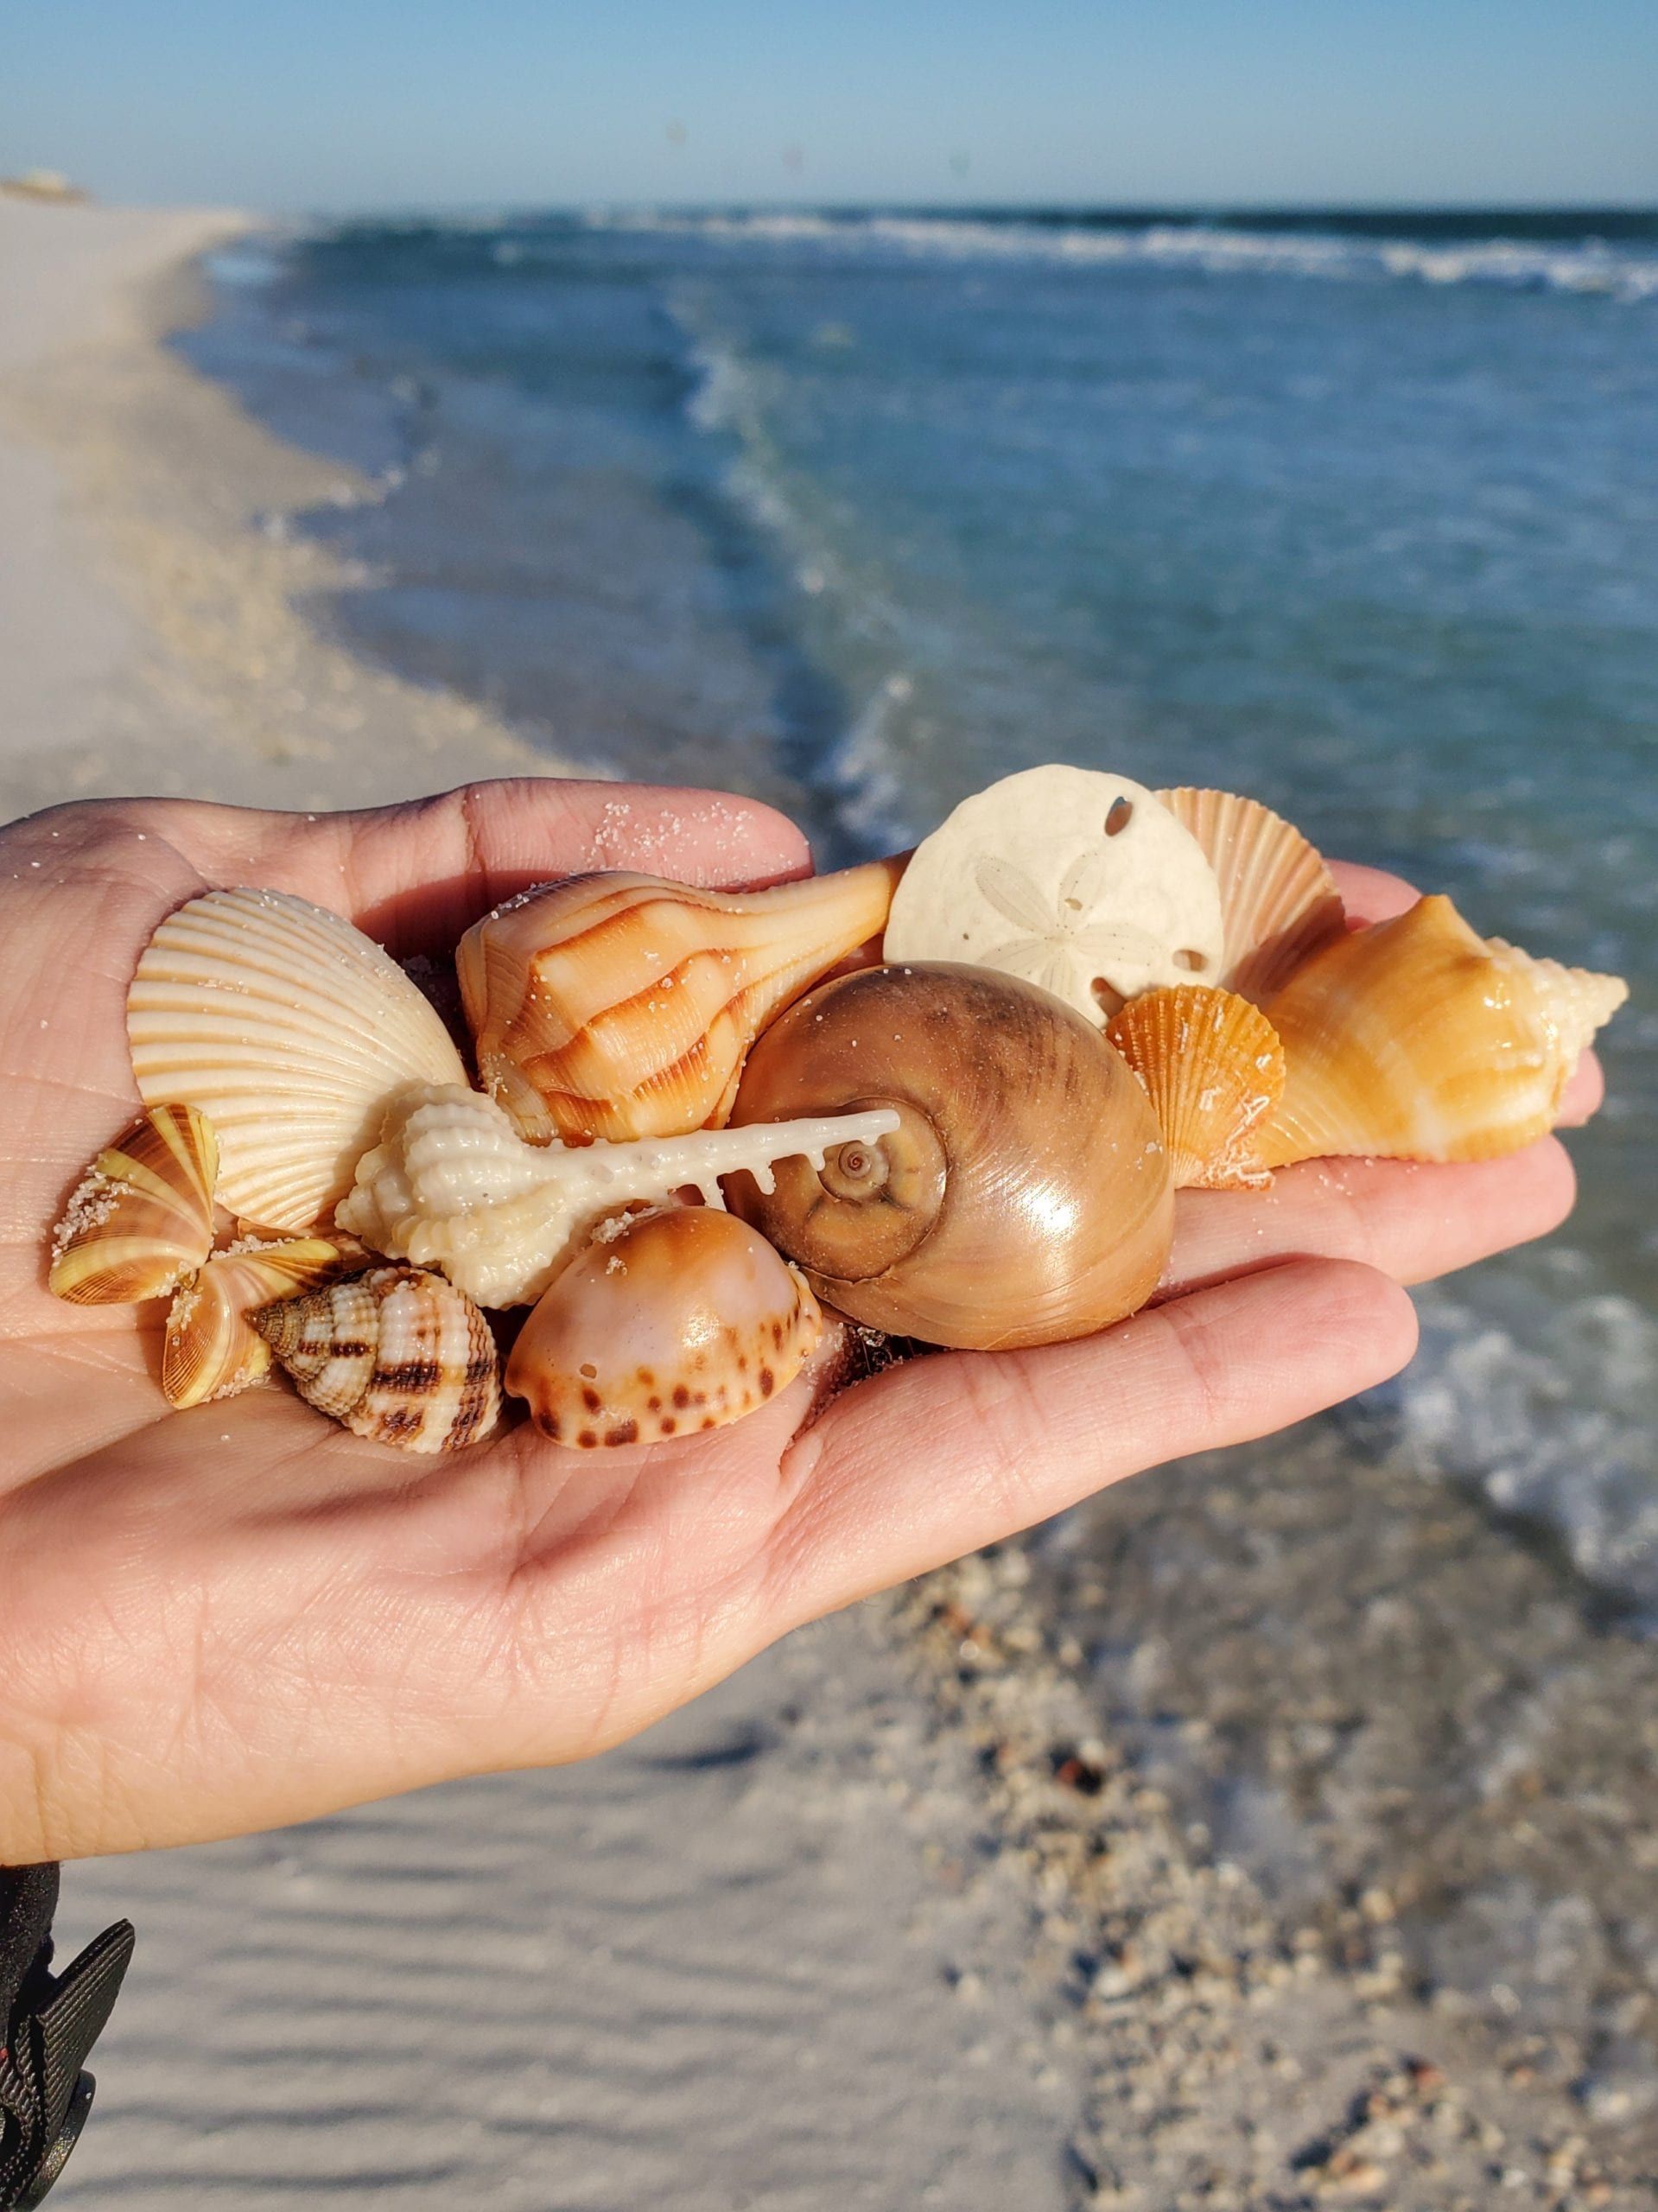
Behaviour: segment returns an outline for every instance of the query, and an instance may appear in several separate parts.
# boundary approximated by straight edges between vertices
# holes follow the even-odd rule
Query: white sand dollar
[[[1217,982],[1223,969],[1224,939],[1218,883],[1202,847],[1146,787],[1119,775],[1054,763],[1013,774],[963,801],[917,849],[894,894],[883,945],[886,961],[957,961],[995,969],[1039,984],[1100,1025],[1125,1001],[1157,986]]]

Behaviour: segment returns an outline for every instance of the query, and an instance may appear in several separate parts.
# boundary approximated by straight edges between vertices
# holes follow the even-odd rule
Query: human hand
[[[1094,1338],[1027,1352],[937,1355],[857,1385],[797,1434],[812,1401],[807,1377],[734,1428],[667,1445],[576,1455],[521,1427],[454,1459],[412,1461],[349,1434],[277,1388],[175,1414],[156,1386],[163,1306],[71,1308],[46,1291],[46,1234],[85,1163],[136,1115],[123,1006],[138,952],[164,912],[207,887],[251,882],[296,893],[350,916],[399,955],[448,948],[476,915],[529,883],[586,868],[629,865],[701,882],[756,884],[804,869],[799,833],[765,808],[710,794],[537,780],[480,785],[416,805],[313,818],[155,800],[67,806],[0,832],[0,1152],[10,1168],[0,1208],[0,1390],[8,1442],[0,1491],[0,1865],[198,1840],[292,1821],[463,1773],[576,1759],[623,1739],[716,1681],[795,1625],[1051,1516],[1105,1484],[1171,1458],[1269,1433],[1386,1377],[1410,1357],[1414,1317],[1398,1284],[1446,1270],[1553,1227],[1571,1206],[1572,1171],[1554,1141],[1476,1167],[1322,1161],[1281,1172],[1271,1193],[1184,1193],[1164,1302]],[[1409,902],[1396,880],[1348,870],[1343,888],[1367,918]],[[1585,1118],[1599,1097],[1591,1062],[1573,1083],[1569,1117]]]

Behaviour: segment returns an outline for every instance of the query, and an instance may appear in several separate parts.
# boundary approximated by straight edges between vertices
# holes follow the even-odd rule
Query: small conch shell
[[[184,1098],[210,1117],[220,1146],[220,1198],[229,1210],[270,1230],[302,1232],[325,1220],[375,1133],[388,1097],[410,1082],[463,1083],[466,1070],[436,1012],[382,948],[340,917],[294,896],[252,888],[210,892],[187,903],[161,923],[142,956],[128,995],[128,1033],[138,1090],[147,1103]]]
[[[894,1114],[878,1111],[755,1128],[697,1131],[673,1138],[575,1146],[530,1144],[521,1136],[503,1109],[484,1094],[454,1087],[415,1086],[397,1099],[385,1118],[379,1141],[359,1165],[356,1185],[337,1211],[340,1227],[390,1256],[438,1268],[483,1306],[505,1306],[537,1300],[597,1218],[633,1203],[659,1204],[686,1186],[696,1187],[709,1205],[723,1205],[718,1178],[744,1169],[770,1188],[773,1163],[797,1155],[822,1161],[828,1148],[856,1139],[873,1139],[896,1125]]]
[[[218,1157],[214,1132],[200,1113],[187,1103],[160,1103],[95,1160],[72,1195],[54,1238],[48,1286],[58,1297],[76,1304],[130,1303],[166,1294],[206,1261],[213,1240],[213,1197]]]
[[[1271,1024],[1254,1004],[1230,991],[1183,985],[1147,993],[1120,1010],[1105,1033],[1146,1089],[1162,1132],[1174,1186],[1218,1189],[1265,1186],[1272,1178],[1255,1154],[1255,1134],[1282,1094],[1285,1079],[1285,1052]]]
[[[297,1299],[273,1305],[251,1316],[252,1322],[308,1402],[364,1437],[423,1454],[458,1449],[483,1437],[495,1426],[500,1409],[499,1353],[486,1319],[472,1301],[440,1276],[416,1268],[385,1266],[328,1284]]]
[[[1196,838],[1210,861],[1220,889],[1226,949],[1223,971],[1213,979],[1217,984],[1261,1005],[1318,950],[1345,931],[1344,908],[1326,862],[1300,831],[1260,802],[1236,793],[1180,786],[1158,791],[1158,799]]]
[[[1623,980],[1534,959],[1507,944],[1479,939],[1447,898],[1430,895],[1398,917],[1345,935],[1325,948],[1272,1000],[1265,1011],[1283,1041],[1287,1069],[1284,1096],[1261,1133],[1261,1157],[1269,1166],[1347,1154],[1449,1162],[1496,1156],[1529,1143],[1552,1128],[1566,1084],[1584,1048],[1628,995]]]
[[[324,1239],[251,1242],[215,1255],[175,1294],[166,1327],[162,1370],[162,1389],[172,1406],[180,1408],[229,1397],[261,1382],[272,1364],[270,1346],[251,1325],[248,1317],[261,1308],[311,1290],[341,1271],[346,1263],[338,1246]]]
[[[799,1266],[824,1302],[866,1325],[954,1348],[995,1350],[1079,1338],[1125,1317],[1149,1298],[1170,1253],[1173,1206],[1168,1166],[1151,1105],[1121,1059],[1088,1019],[1040,987],[986,968],[921,963],[861,970],[825,982],[789,1010],[757,1043],[739,1090],[737,1120],[763,1125],[769,1116],[891,1109],[892,1134],[842,1142],[823,1160],[782,1166],[772,1192],[732,1188],[736,1208]]]
[[[635,874],[600,873],[540,887],[504,905],[469,930],[457,949],[457,969],[482,1082],[531,1141],[667,1136],[725,1123],[746,1051],[769,1018],[844,957],[881,931],[902,863],[886,860],[751,893],[710,891]]]
[[[647,1442],[722,1427],[754,1410],[794,1378],[823,1334],[823,1314],[805,1280],[753,1229],[726,1212],[687,1206],[620,1222],[563,1269],[534,1309],[508,1360],[505,1388],[528,1401],[537,1426],[551,1439],[581,1448]]]

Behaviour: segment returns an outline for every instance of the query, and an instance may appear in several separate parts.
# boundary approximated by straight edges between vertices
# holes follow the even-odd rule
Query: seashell
[[[499,1357],[486,1319],[473,1302],[438,1274],[394,1265],[348,1277],[254,1313],[251,1320],[307,1401],[361,1436],[422,1454],[460,1449],[488,1433],[500,1413]]]
[[[249,1315],[278,1300],[291,1299],[323,1283],[347,1265],[338,1246],[324,1239],[252,1241],[214,1255],[175,1293],[167,1322],[162,1369],[162,1389],[172,1405],[181,1408],[233,1395],[262,1381],[272,1363],[270,1346],[250,1324]]]
[[[1272,1178],[1254,1154],[1255,1133],[1283,1093],[1285,1074],[1284,1052],[1273,1027],[1257,1007],[1231,991],[1183,986],[1147,993],[1121,1009],[1107,1026],[1106,1035],[1138,1077],[1151,1101],[1169,1158],[1173,1186],[1217,1189],[1266,1186]]]
[[[792,1162],[778,1169],[772,1193],[733,1186],[733,1205],[804,1270],[819,1298],[861,1323],[937,1344],[987,1349],[1039,1344],[1087,1334],[1138,1308],[1153,1291],[1170,1250],[1173,1207],[1167,1160],[1147,1096],[1097,1028],[1037,986],[975,967],[921,964],[863,970],[825,982],[789,1010],[756,1044],[739,1090],[734,1121],[888,1107],[898,1120],[891,1135],[840,1143],[820,1166]]]
[[[1179,786],[1158,791],[1157,797],[1197,840],[1212,865],[1219,885],[1226,942],[1224,969],[1212,981],[1261,1005],[1321,947],[1345,931],[1344,904],[1325,861],[1299,830],[1257,800],[1230,792]]]
[[[56,1296],[76,1304],[130,1303],[165,1294],[206,1261],[213,1242],[218,1153],[213,1129],[193,1106],[160,1102],[96,1160],[78,1185],[54,1232],[48,1283]]]
[[[499,1306],[535,1302],[598,1217],[632,1203],[657,1204],[692,1185],[710,1206],[724,1205],[718,1178],[742,1169],[769,1185],[773,1162],[796,1154],[821,1161],[829,1147],[854,1140],[872,1140],[896,1125],[891,1112],[810,1120],[757,1130],[697,1131],[677,1137],[574,1147],[531,1145],[519,1135],[504,1109],[483,1094],[455,1087],[415,1086],[397,1099],[386,1116],[379,1143],[360,1161],[355,1187],[337,1210],[340,1227],[389,1255],[440,1268],[482,1306]]]
[[[1345,935],[1325,947],[1272,1000],[1265,1011],[1281,1039],[1287,1065],[1284,1096],[1261,1133],[1261,1157],[1270,1166],[1319,1156],[1352,1154],[1439,1161],[1489,1158],[1524,1146],[1551,1128],[1564,1088],[1584,1047],[1628,995],[1623,980],[1536,960],[1499,940],[1482,941],[1445,896],[1430,896],[1397,917]]]
[[[1225,957],[1220,895],[1213,869],[1197,842],[1144,786],[1117,775],[1052,763],[1010,776],[963,801],[915,851],[895,892],[882,951],[886,963],[967,962],[1020,977],[1052,993],[1097,1027],[1125,1001],[1152,987],[1218,979]]]
[[[188,902],[162,922],[141,957],[128,997],[128,1032],[137,1086],[146,1102],[183,1097],[211,1117],[220,1147],[220,1199],[232,1211],[272,1230],[304,1231],[323,1220],[349,1186],[356,1161],[372,1141],[387,1098],[412,1081],[465,1082],[464,1066],[436,1012],[379,946],[339,916],[289,895],[251,888],[213,892]]]
[[[727,1212],[683,1206],[618,1223],[561,1272],[534,1309],[508,1360],[505,1388],[529,1402],[536,1424],[548,1437],[580,1448],[647,1442],[722,1427],[754,1410],[793,1379],[823,1335],[823,1313],[805,1280],[753,1229]]]
[[[743,1058],[754,1037],[778,1009],[882,930],[902,863],[886,861],[752,893],[712,892],[635,874],[600,873],[540,887],[501,906],[467,931],[457,951],[457,969],[483,1083],[530,1141],[673,1135],[726,1122]]]

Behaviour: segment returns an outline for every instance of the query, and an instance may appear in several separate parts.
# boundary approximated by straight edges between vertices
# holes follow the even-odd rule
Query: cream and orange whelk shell
[[[732,1204],[804,1272],[824,1303],[869,1325],[943,1345],[992,1350],[1086,1335],[1137,1309],[1153,1292],[1171,1249],[1172,1201],[1168,1165],[1150,1103],[1125,1064],[1089,1022],[1034,985],[978,967],[918,964],[862,970],[821,985],[766,1030],[752,1053],[737,1097],[735,1121],[886,1108],[897,1116],[892,1135],[840,1144],[819,1167],[792,1160],[779,1166],[772,1192],[732,1185]]]
[[[1258,1132],[1282,1095],[1286,1074],[1284,1049],[1270,1023],[1256,1007],[1232,991],[1185,986],[1147,993],[1121,1009],[1107,1026],[1106,1035],[1147,1090],[1162,1133],[1175,1188],[1230,1189],[1266,1186],[1272,1177],[1257,1155]]]
[[[175,1409],[223,1400],[263,1381],[271,1367],[270,1349],[249,1317],[274,1302],[306,1294],[341,1271],[346,1263],[339,1247],[329,1240],[313,1238],[270,1242],[251,1239],[213,1255],[175,1293],[165,1332],[162,1372],[162,1390]]]
[[[1282,1041],[1287,1065],[1284,1096],[1261,1134],[1261,1157],[1269,1166],[1341,1154],[1454,1162],[1496,1156],[1526,1145],[1553,1128],[1565,1087],[1583,1051],[1628,995],[1623,980],[1534,958],[1500,940],[1481,940],[1445,896],[1426,896],[1402,914],[1348,934],[1323,949],[1268,1003],[1265,1011]]]
[[[671,1136],[725,1122],[743,1058],[754,1037],[778,1009],[882,930],[902,863],[886,861],[748,893],[708,891],[638,874],[601,873],[545,886],[506,903],[468,931],[457,950],[457,969],[482,1082],[529,1140]]]
[[[189,901],[161,923],[141,957],[127,999],[128,1033],[137,1088],[147,1103],[183,1099],[210,1118],[219,1146],[219,1198],[230,1211],[268,1230],[303,1232],[324,1222],[375,1135],[387,1099],[412,1081],[463,1084],[467,1072],[439,1015],[381,947],[339,916],[289,894],[256,889],[215,890]]]
[[[75,1188],[54,1233],[48,1283],[55,1296],[74,1304],[132,1303],[166,1294],[204,1264],[213,1246],[218,1150],[213,1128],[193,1106],[171,1101],[158,1104],[98,1155]]]
[[[391,1266],[368,1270],[257,1313],[251,1322],[308,1402],[363,1437],[422,1454],[459,1449],[489,1434],[500,1410],[499,1354],[487,1321],[473,1301],[439,1275],[412,1268]]]
[[[753,1230],[726,1211],[682,1206],[615,1224],[559,1274],[527,1321],[507,1363],[506,1389],[528,1402],[537,1427],[553,1440],[583,1449],[658,1440],[722,1427],[755,1410],[793,1380],[823,1334],[823,1317],[808,1283]]]
[[[657,1205],[693,1186],[710,1206],[723,1205],[720,1179],[743,1169],[769,1185],[775,1162],[796,1155],[821,1162],[829,1149],[852,1140],[873,1140],[897,1125],[889,1110],[797,1120],[782,1127],[696,1131],[679,1137],[574,1146],[529,1144],[492,1098],[460,1087],[415,1086],[397,1099],[385,1116],[379,1141],[359,1163],[355,1186],[337,1210],[340,1226],[390,1256],[439,1268],[481,1306],[530,1304],[539,1298],[600,1217],[633,1204]]]

